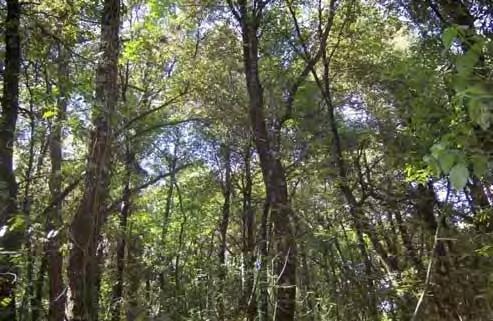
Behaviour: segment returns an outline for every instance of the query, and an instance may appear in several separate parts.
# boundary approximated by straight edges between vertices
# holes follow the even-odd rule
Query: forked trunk
[[[294,228],[292,224],[293,212],[288,198],[286,178],[283,166],[275,150],[273,142],[269,135],[264,113],[263,90],[259,76],[258,39],[258,26],[259,12],[251,11],[246,5],[240,5],[240,21],[242,32],[244,69],[249,99],[249,109],[250,121],[254,137],[255,145],[259,156],[263,179],[266,190],[268,210],[273,224],[272,242],[275,256],[275,281],[277,297],[274,308],[274,317],[276,321],[294,321],[296,304],[296,256],[297,252],[294,235]]]

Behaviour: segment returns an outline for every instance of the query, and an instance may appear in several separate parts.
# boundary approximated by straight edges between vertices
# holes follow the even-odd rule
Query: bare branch
[[[295,10],[292,6],[291,0],[287,0],[287,5],[295,26],[295,31],[303,49],[303,53],[302,55],[306,62],[305,67],[288,90],[288,94],[286,100],[286,111],[280,122],[281,127],[286,121],[292,117],[292,107],[294,102],[294,98],[299,88],[310,72],[312,71],[326,49],[328,37],[331,30],[335,13],[335,6],[336,0],[332,0],[330,4],[330,11],[324,28],[319,28],[323,31],[320,38],[320,44],[315,55],[311,55],[309,51],[308,46],[303,38],[300,26],[296,16]],[[320,12],[323,8],[318,8]],[[318,13],[321,17],[321,12]],[[320,25],[323,23],[320,20]]]
[[[262,15],[263,9],[273,0],[259,0],[254,2],[254,13],[257,19],[261,17]]]
[[[327,60],[327,63],[330,63],[335,53],[339,47],[340,43],[342,39],[342,34],[344,31],[348,22],[350,17],[351,7],[349,7],[349,8],[338,34],[336,43],[333,47],[329,56]]]
[[[231,12],[235,18],[240,24],[241,22],[241,16],[238,10],[233,3],[233,1],[231,0],[227,0],[227,3],[229,7]]]
[[[165,178],[176,174],[180,171],[193,165],[194,165],[194,163],[190,163],[180,166],[176,167],[175,170],[168,172],[160,174],[156,176],[144,183],[130,190],[130,195],[133,195],[150,186]],[[123,197],[120,198],[114,201],[106,208],[105,213],[109,213],[118,209],[118,207],[121,203],[123,201]]]
[[[131,139],[134,139],[147,133],[156,129],[157,129],[165,127],[175,126],[181,124],[189,122],[206,122],[206,119],[202,118],[187,118],[189,119],[185,119],[170,121],[159,123],[155,125],[150,126],[140,131],[133,135]]]
[[[51,201],[40,214],[40,217],[49,217],[48,214],[51,209],[59,203],[63,201],[74,189],[78,186],[85,176],[85,174],[83,174],[70,184],[60,193],[59,193],[57,197],[51,200]]]
[[[148,110],[138,115],[127,122],[117,133],[117,135],[122,133],[125,129],[127,129],[134,123],[153,113],[154,113],[174,103],[180,98],[187,94],[188,92],[188,84],[186,87],[181,93],[162,104],[158,106]]]

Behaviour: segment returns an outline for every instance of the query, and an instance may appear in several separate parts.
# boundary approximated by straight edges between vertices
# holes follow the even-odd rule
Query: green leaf
[[[455,156],[452,152],[446,150],[441,153],[440,154],[438,159],[440,166],[441,170],[445,173],[448,173],[451,169],[455,162],[456,157]]]
[[[472,121],[478,124],[483,130],[487,130],[491,124],[491,114],[489,108],[478,98],[474,97],[469,101],[468,108],[469,115]]]
[[[441,143],[438,143],[433,145],[430,149],[432,157],[439,166],[438,174],[442,173],[448,174],[450,170],[454,164],[457,160],[457,153],[453,150],[447,149],[445,144]],[[432,162],[425,159],[428,164],[432,164]]]
[[[56,116],[57,115],[57,111],[53,109],[49,109],[45,111],[42,116],[45,119],[49,119]]]
[[[439,159],[441,154],[442,154],[446,147],[445,146],[443,143],[435,143],[430,149],[431,153],[434,158]]]
[[[469,172],[467,168],[464,164],[460,163],[458,164],[457,164],[451,169],[450,174],[450,181],[453,187],[457,190],[461,190],[466,186],[468,178],[469,178]]]
[[[487,172],[488,168],[488,158],[483,155],[475,155],[471,157],[471,162],[473,167],[473,171],[475,175],[479,177],[483,176]]]
[[[11,298],[9,297],[5,297],[7,298],[3,298],[0,302],[0,307],[4,308],[8,306],[9,306],[10,302],[11,302]]]
[[[473,84],[475,85],[470,86],[466,89],[466,93],[470,96],[479,96],[481,97],[489,94],[487,92],[482,86],[478,84]]]
[[[444,46],[447,50],[452,46],[453,42],[457,36],[458,34],[458,30],[454,27],[450,27],[446,29],[445,29],[443,34],[442,35],[442,42]]]
[[[423,161],[428,164],[428,167],[431,174],[437,176],[441,174],[441,169],[437,159],[429,155],[425,155],[423,158]]]
[[[463,55],[459,56],[456,60],[456,66],[459,73],[463,76],[467,76],[471,75],[474,70],[474,68],[478,62],[480,57],[481,51],[476,44],[474,46]]]
[[[25,226],[25,220],[23,216],[21,215],[15,215],[10,221],[9,231],[20,230],[24,228]]]

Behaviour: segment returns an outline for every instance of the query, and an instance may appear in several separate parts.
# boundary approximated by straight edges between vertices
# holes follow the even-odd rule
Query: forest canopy
[[[493,5],[490,0],[65,0],[38,1],[0,0],[0,112],[0,321],[436,321],[485,321],[493,319]]]

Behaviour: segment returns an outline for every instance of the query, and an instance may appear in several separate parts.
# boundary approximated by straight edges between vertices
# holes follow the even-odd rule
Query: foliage
[[[287,221],[294,232],[296,256],[296,320],[486,320],[491,317],[493,236],[492,159],[493,96],[492,92],[493,42],[487,21],[493,21],[491,3],[479,1],[460,1],[462,10],[450,10],[449,1],[433,0],[434,10],[423,6],[421,1],[334,0],[328,1],[245,1],[248,23],[257,23],[258,71],[246,57],[245,28],[237,17],[244,1],[202,1],[126,0],[121,2],[120,51],[118,66],[118,103],[109,123],[112,139],[107,197],[96,211],[98,220],[96,267],[95,282],[98,320],[240,320],[273,320],[283,289],[278,271],[284,237],[276,234],[279,222]],[[18,269],[14,295],[18,321],[56,320],[52,313],[54,299],[66,293],[53,294],[53,253],[61,253],[61,286],[70,287],[71,276],[66,272],[73,250],[71,224],[83,198],[96,126],[96,72],[100,57],[100,21],[104,1],[58,0],[22,3],[19,113],[13,146],[18,205],[14,216],[0,230],[0,239],[13,230],[22,231],[22,245],[10,260]],[[262,120],[273,166],[267,169],[259,151],[257,110],[252,108],[251,75],[257,71],[262,97]],[[273,182],[286,187],[292,217],[276,217],[272,201]],[[53,141],[62,148],[61,169],[54,169]],[[2,1],[0,15],[5,20],[7,7]],[[322,34],[325,26],[330,29],[326,43]],[[56,128],[61,130],[62,138],[56,142]],[[12,300],[3,298],[0,309]],[[60,190],[52,186],[60,177]]]

